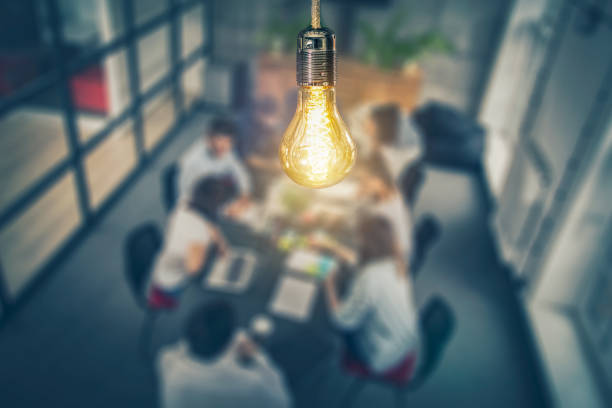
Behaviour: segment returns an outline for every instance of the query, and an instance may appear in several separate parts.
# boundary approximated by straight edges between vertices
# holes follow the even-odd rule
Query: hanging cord
[[[311,11],[311,26],[314,28],[321,28],[320,15],[320,0],[312,0]]]

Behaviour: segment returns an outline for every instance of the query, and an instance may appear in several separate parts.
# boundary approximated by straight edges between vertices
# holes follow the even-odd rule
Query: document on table
[[[333,258],[321,254],[313,250],[299,249],[291,252],[286,261],[286,267],[291,270],[310,275],[322,280],[326,278],[330,273],[337,269],[337,263]]]
[[[316,297],[317,287],[316,283],[288,275],[284,275],[278,283],[269,306],[270,311],[276,315],[303,322],[309,320]]]

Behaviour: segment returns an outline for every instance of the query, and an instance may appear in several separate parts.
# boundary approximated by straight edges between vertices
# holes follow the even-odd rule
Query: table
[[[221,226],[231,246],[248,247],[254,249],[258,256],[258,262],[250,286],[242,294],[232,294],[203,289],[206,294],[226,300],[232,304],[236,309],[240,326],[247,327],[253,316],[264,313],[274,321],[274,330],[265,347],[276,363],[280,366],[292,387],[312,365],[333,352],[336,342],[336,337],[326,307],[323,292],[319,290],[310,318],[305,322],[298,322],[268,314],[268,306],[279,278],[285,274],[284,265],[286,254],[276,249],[266,237],[253,232],[243,225],[225,221]]]

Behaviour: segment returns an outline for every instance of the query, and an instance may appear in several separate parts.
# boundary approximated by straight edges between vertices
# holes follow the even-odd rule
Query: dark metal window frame
[[[133,0],[123,0],[124,34],[70,61],[66,61],[62,18],[59,12],[58,0],[45,0],[48,23],[51,28],[56,67],[49,72],[23,87],[0,103],[0,118],[39,95],[54,87],[59,87],[61,94],[62,112],[67,143],[69,150],[66,156],[30,185],[0,212],[0,230],[28,209],[64,176],[71,170],[75,177],[75,184],[81,221],[79,227],[63,241],[50,259],[35,272],[33,277],[16,298],[10,296],[1,260],[0,265],[0,302],[2,306],[2,321],[13,312],[33,290],[82,239],[126,190],[146,167],[151,160],[160,153],[181,125],[194,110],[186,111],[183,102],[181,79],[183,73],[196,62],[212,54],[213,34],[212,21],[213,7],[212,0],[166,0],[167,6],[163,13],[136,27]],[[93,64],[104,60],[108,55],[125,48],[127,55],[128,81],[130,89],[131,101],[123,112],[109,120],[102,129],[84,143],[79,140],[79,130],[76,124],[76,112],[70,89],[70,77]],[[92,209],[83,160],[120,126],[132,120],[138,162],[98,207]],[[142,91],[140,85],[139,59],[137,53],[138,40],[166,24],[169,28],[170,71],[146,90]],[[143,128],[143,106],[168,87],[174,100],[175,119],[170,129],[150,151],[145,150]],[[200,4],[204,6],[202,44],[185,58],[181,58],[181,27],[183,14]]]

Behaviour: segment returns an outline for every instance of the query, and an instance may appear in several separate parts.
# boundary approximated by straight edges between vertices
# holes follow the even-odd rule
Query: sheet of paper
[[[277,315],[302,322],[308,320],[310,317],[316,296],[317,289],[317,285],[313,282],[293,277],[289,275],[284,275],[277,285],[276,289],[269,306],[270,311]]]

